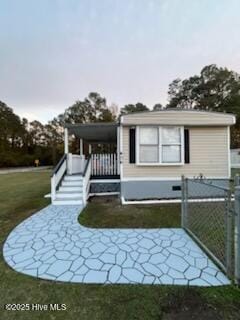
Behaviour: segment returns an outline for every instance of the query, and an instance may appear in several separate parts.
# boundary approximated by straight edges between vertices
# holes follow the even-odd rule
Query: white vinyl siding
[[[123,148],[122,161],[122,178],[151,178],[155,179],[173,178],[179,177],[183,174],[189,177],[197,176],[201,173],[207,177],[213,177],[220,178],[229,176],[228,151],[228,127],[186,127],[189,129],[190,159],[190,163],[179,166],[173,165],[159,166],[157,165],[141,166],[129,163],[129,127],[122,127],[122,144]]]

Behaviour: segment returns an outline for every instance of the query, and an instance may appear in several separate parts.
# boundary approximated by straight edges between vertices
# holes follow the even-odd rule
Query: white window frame
[[[146,126],[148,125],[144,125],[142,126],[137,126],[136,129],[136,165],[141,166],[180,166],[184,165],[184,127],[182,126],[172,126],[166,125],[160,126],[152,125]],[[159,162],[148,162],[146,163],[140,162],[140,127],[143,128],[158,128],[158,144],[159,158]],[[179,128],[180,130],[180,139],[181,139],[180,143],[181,149],[180,148],[181,158],[181,162],[162,162],[162,128]]]

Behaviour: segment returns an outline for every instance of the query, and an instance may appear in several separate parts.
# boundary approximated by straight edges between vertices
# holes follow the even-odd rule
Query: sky
[[[45,123],[62,112],[77,100],[83,99],[92,91],[97,92],[106,97],[109,105],[114,103],[121,107],[129,103],[142,102],[151,108],[155,103],[166,104],[168,85],[176,78],[182,79],[199,73],[204,66],[214,63],[222,67],[226,67],[240,73],[240,0],[34,0],[0,0],[0,100],[12,107],[17,114],[30,120],[36,119]]]

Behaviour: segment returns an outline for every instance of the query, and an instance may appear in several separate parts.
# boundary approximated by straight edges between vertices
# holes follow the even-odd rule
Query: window
[[[159,127],[138,127],[138,164],[182,164],[183,144],[183,127],[177,127],[169,126]]]
[[[161,128],[162,146],[162,162],[165,163],[177,163],[181,162],[181,129],[177,127],[169,128],[171,127],[163,127]]]
[[[159,161],[159,139],[158,128],[156,127],[142,127],[144,128],[140,128],[139,143],[140,144],[139,149],[140,150],[139,154],[139,158],[141,163],[155,163]]]

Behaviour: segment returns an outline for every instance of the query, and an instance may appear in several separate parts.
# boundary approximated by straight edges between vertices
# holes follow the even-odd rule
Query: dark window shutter
[[[184,162],[186,163],[190,163],[190,148],[189,135],[189,131],[188,129],[184,129]]]
[[[136,135],[135,131],[136,132],[135,128],[130,128],[129,131],[129,163],[135,163],[136,161]]]

